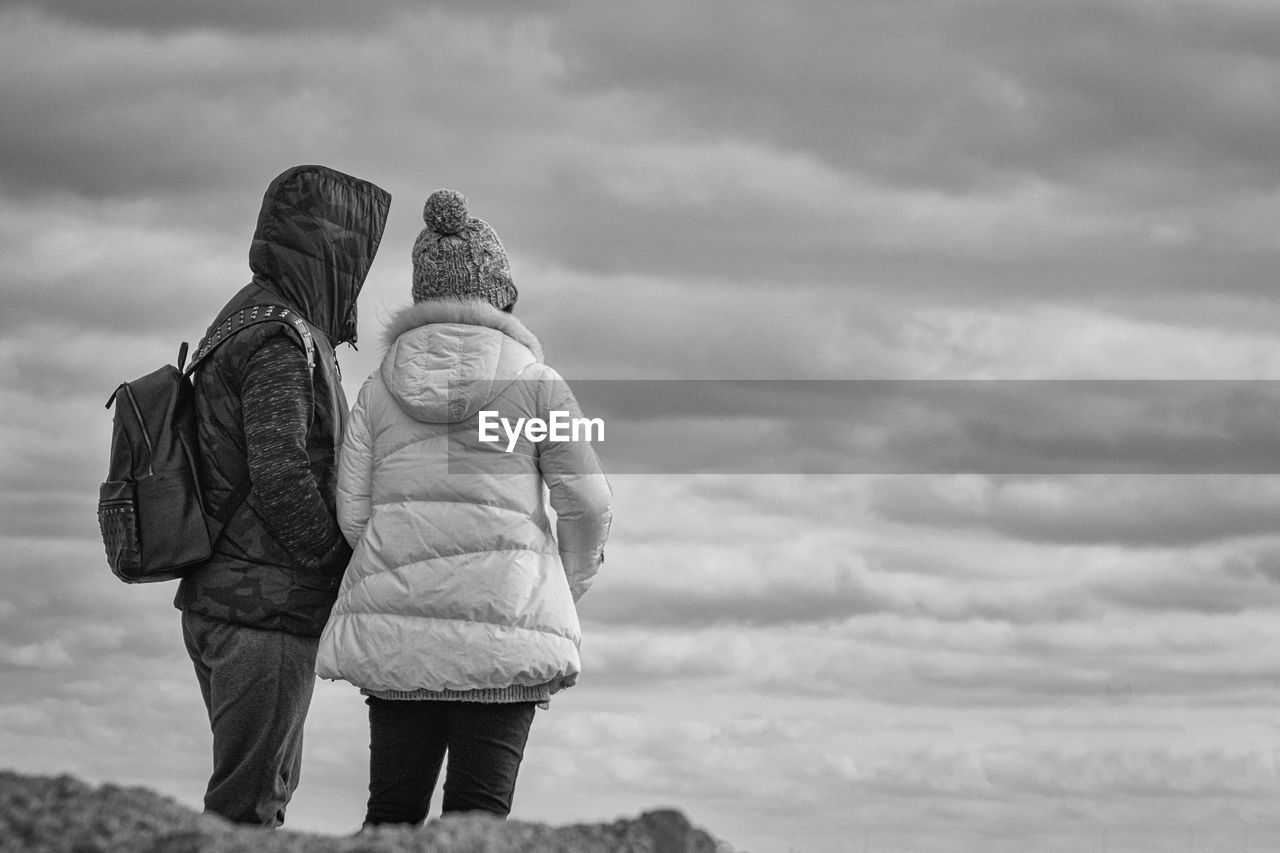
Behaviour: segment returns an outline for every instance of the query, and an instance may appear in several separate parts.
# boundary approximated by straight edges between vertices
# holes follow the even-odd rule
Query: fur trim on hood
[[[529,349],[538,363],[544,362],[542,346],[536,336],[511,314],[502,311],[483,300],[431,299],[414,303],[396,312],[386,326],[383,337],[384,346],[390,348],[403,333],[430,324],[453,323],[482,326],[496,329]]]

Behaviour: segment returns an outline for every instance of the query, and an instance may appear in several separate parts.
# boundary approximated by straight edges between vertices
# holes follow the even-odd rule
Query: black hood
[[[333,344],[356,341],[356,302],[380,243],[386,223],[391,195],[376,185],[323,166],[311,165],[290,168],[273,180],[265,193],[249,255],[255,285],[294,305],[315,326],[325,332]]]

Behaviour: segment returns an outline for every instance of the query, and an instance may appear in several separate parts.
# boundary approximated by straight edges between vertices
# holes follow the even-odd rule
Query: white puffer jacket
[[[498,443],[480,441],[479,411],[495,410],[513,426],[520,417],[549,419],[553,410],[582,415],[564,379],[543,363],[539,341],[515,318],[484,303],[431,300],[408,306],[388,324],[386,357],[362,387],[352,413],[340,458],[338,508],[339,523],[355,550],[320,642],[317,671],[324,678],[343,679],[371,692],[466,691],[573,684],[579,672],[580,627],[574,603],[588,588],[599,567],[611,518],[609,487],[590,444],[584,441],[530,441],[522,434],[511,453],[504,430]],[[545,506],[546,486],[557,519],[554,537]]]

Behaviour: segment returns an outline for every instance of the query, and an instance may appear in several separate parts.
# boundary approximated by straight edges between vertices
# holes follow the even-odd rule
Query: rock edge
[[[429,821],[423,828],[377,828],[349,838],[241,827],[212,816],[201,815],[149,789],[105,784],[96,788],[70,775],[41,777],[0,770],[0,853],[259,853],[547,853],[733,853],[732,847],[693,825],[677,810],[657,810],[609,823],[551,827],[543,824],[500,820],[479,815],[464,815]]]

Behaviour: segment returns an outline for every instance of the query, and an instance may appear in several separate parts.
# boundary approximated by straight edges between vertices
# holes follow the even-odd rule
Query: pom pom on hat
[[[424,206],[423,218],[428,227],[443,235],[457,235],[467,227],[469,220],[465,196],[456,191],[448,189],[440,189],[431,194]]]

